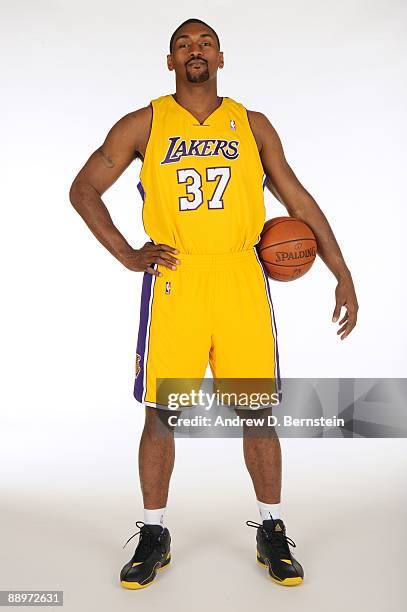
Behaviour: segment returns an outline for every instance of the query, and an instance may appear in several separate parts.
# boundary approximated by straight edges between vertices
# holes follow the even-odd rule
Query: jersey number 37
[[[179,197],[179,211],[193,210],[197,209],[204,202],[204,195],[202,189],[202,176],[195,168],[177,169],[177,178],[179,184],[185,184],[187,196]],[[212,196],[207,202],[209,209],[220,209],[224,208],[223,201],[223,197],[231,176],[231,167],[211,167],[206,169],[206,181],[216,183]]]

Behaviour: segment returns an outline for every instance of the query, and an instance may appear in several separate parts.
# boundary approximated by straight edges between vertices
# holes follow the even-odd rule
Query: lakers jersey
[[[144,200],[142,216],[145,230],[153,242],[167,244],[186,254],[216,254],[245,251],[257,243],[264,225],[265,213],[263,185],[264,173],[256,142],[250,127],[246,108],[240,103],[224,96],[221,104],[202,124],[171,95],[164,95],[151,101],[153,112],[151,131],[141,171],[139,188]]]

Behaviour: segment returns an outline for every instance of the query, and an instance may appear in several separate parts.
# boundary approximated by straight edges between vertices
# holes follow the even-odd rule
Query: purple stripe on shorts
[[[144,230],[147,235],[148,233],[146,230],[144,223],[144,207],[146,199],[146,194],[143,186],[141,181],[141,179],[137,185],[137,188],[143,201],[142,210],[142,221]]]
[[[275,355],[276,359],[277,381],[277,386],[279,397],[279,401],[282,402],[281,379],[280,373],[279,356],[278,343],[277,334],[278,336],[277,326],[274,313],[274,308],[272,300],[271,295],[269,284],[269,278],[267,274],[266,269],[260,257],[257,253],[257,251],[255,248],[255,253],[258,260],[262,268],[267,292],[269,300],[271,306],[272,316],[275,332],[275,345],[276,353]]]
[[[264,190],[266,183],[267,175],[264,175],[263,183],[262,186],[263,190]]]
[[[137,401],[142,402],[143,400],[144,382],[145,377],[144,366],[144,360],[146,348],[146,338],[149,321],[149,309],[151,293],[152,280],[152,276],[149,272],[144,272],[142,287],[140,307],[140,314],[137,347],[137,359],[140,370],[136,376],[134,386],[134,396]]]
[[[140,180],[137,186],[137,190],[138,189],[140,194],[143,201],[144,203],[145,197],[145,191],[141,182]]]
[[[276,358],[277,364],[276,362],[277,368],[278,384],[279,388],[281,385],[280,370],[279,363],[279,359],[278,342],[277,337],[278,333],[277,329],[277,325],[274,313],[274,308],[272,300],[271,295],[269,284],[269,279],[265,271],[266,277],[266,285],[271,305],[273,313],[273,317],[275,329],[276,354],[277,360]],[[263,268],[264,270],[264,265]]]

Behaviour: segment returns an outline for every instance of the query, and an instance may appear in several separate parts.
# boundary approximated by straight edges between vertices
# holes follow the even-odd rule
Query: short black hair
[[[220,50],[220,43],[219,38],[215,30],[208,24],[201,20],[197,18],[192,18],[185,21],[178,26],[171,36],[169,48],[170,48],[170,53],[172,53],[172,49],[175,36],[179,29],[185,25],[191,23],[201,23],[201,24],[206,26],[207,27],[212,31],[216,38],[217,43]]]

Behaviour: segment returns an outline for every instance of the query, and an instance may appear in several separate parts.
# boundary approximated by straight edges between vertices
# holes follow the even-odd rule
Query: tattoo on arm
[[[101,148],[97,150],[98,151],[105,165],[109,168],[111,168],[115,166],[114,162],[113,161],[109,156],[105,154]]]

